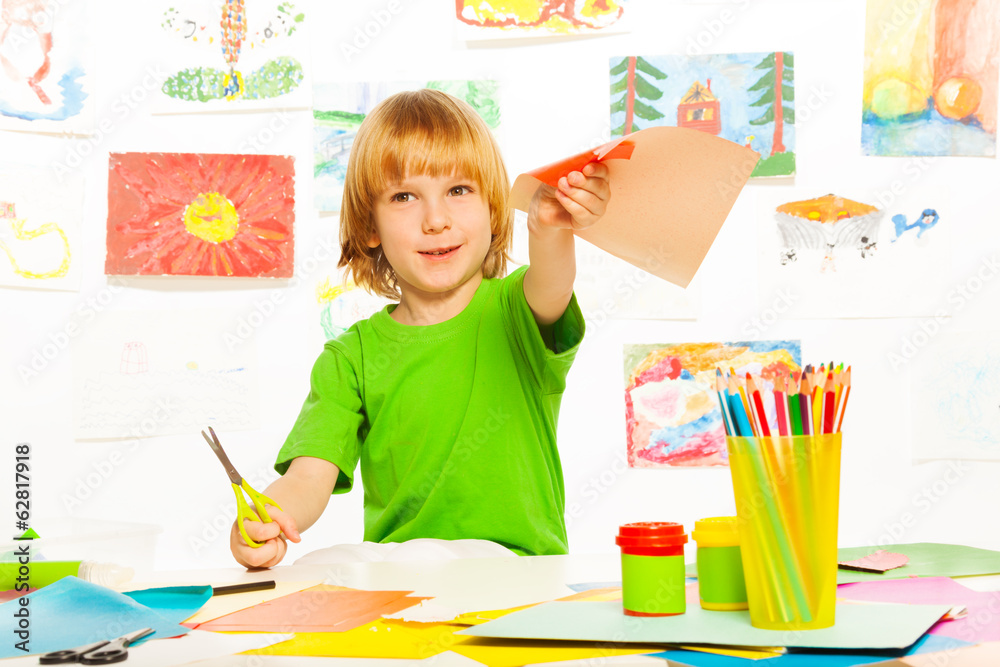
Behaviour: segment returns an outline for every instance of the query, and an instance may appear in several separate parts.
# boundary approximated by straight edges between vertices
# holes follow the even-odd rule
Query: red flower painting
[[[265,155],[152,153],[116,153],[110,154],[108,199],[106,275],[179,275],[265,277],[292,277],[293,268],[294,176],[293,157]]]

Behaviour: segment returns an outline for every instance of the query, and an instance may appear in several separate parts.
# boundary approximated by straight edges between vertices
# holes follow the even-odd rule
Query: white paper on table
[[[237,55],[232,48],[228,59],[222,46],[227,39],[221,26],[228,2],[207,3],[196,0],[183,0],[179,2],[161,2],[141,3],[141,25],[135,27],[148,35],[144,51],[157,72],[166,72],[166,79],[160,83],[154,99],[153,113],[187,113],[307,108],[311,106],[311,82],[306,31],[310,17],[305,3],[279,0],[247,0],[243,5],[242,18],[245,28]],[[265,79],[260,74],[263,68],[273,72],[272,80],[292,80],[301,75],[296,87],[275,96],[253,97],[249,94],[228,98],[218,92],[214,82],[217,75],[236,71],[247,84]],[[205,99],[183,99],[169,95],[163,90],[170,88],[172,80],[186,69],[195,81],[200,76],[206,83],[200,86]],[[230,33],[228,43],[232,44],[234,33]]]
[[[71,291],[78,291],[81,283],[80,260],[80,234],[83,204],[83,177],[78,171],[57,176],[52,170],[22,166],[7,166],[0,173],[0,285]]]
[[[97,315],[72,342],[74,383],[74,418],[76,437],[80,439],[142,437],[193,432],[208,425],[223,430],[255,429],[258,421],[258,391],[255,346],[252,336],[231,347],[225,342],[241,316],[236,311],[117,311],[105,310]]]
[[[1000,340],[994,332],[954,332],[942,331],[913,356],[911,389],[913,422],[913,458],[918,459],[963,459],[1000,460]]]
[[[763,309],[779,298],[790,304],[786,316],[792,318],[854,318],[932,316],[944,301],[951,275],[951,226],[962,224],[953,214],[947,193],[923,186],[914,185],[903,191],[886,207],[879,201],[877,190],[854,187],[823,189],[761,189],[757,199],[758,237],[758,298]],[[833,223],[784,218],[776,210],[779,205],[821,198],[828,194],[874,207],[879,210],[852,224],[847,218]],[[926,209],[933,209],[939,216],[938,222],[920,234],[917,227],[904,232],[896,241],[894,217],[908,224],[914,224]]]
[[[30,3],[13,3],[4,10],[11,18],[9,22],[0,18],[0,49],[6,61],[0,69],[0,129],[54,133],[91,134],[95,131],[96,118],[94,100],[94,49],[90,39],[90,13],[87,0],[39,3],[44,11],[33,10]],[[45,67],[47,62],[48,71],[33,88],[27,81]]]

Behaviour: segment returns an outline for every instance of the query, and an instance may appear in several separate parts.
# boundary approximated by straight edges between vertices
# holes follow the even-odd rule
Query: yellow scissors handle
[[[254,489],[243,479],[239,485],[231,484],[236,497],[237,507],[238,530],[245,541],[251,548],[259,548],[262,544],[251,539],[245,530],[244,519],[268,523],[272,521],[264,506],[268,504],[281,510],[280,506],[272,499],[265,495],[259,493]],[[246,491],[253,503],[256,512],[247,503],[242,491]]]

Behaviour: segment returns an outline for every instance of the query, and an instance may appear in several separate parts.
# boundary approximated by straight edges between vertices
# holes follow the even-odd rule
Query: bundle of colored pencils
[[[850,393],[851,381],[851,367],[844,369],[842,364],[835,368],[832,361],[829,366],[821,365],[818,370],[809,364],[800,372],[790,372],[788,377],[779,376],[775,378],[772,391],[767,391],[763,378],[746,373],[745,378],[739,377],[732,368],[725,376],[721,368],[717,368],[716,387],[726,432],[730,436],[752,436],[759,437],[840,433]],[[773,404],[774,419],[769,419],[765,404]]]

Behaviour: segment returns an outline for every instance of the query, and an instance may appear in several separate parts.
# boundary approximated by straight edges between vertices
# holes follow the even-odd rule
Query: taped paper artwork
[[[629,0],[456,0],[456,14],[457,38],[467,41],[533,37],[553,37],[623,32],[622,19]]]
[[[293,158],[284,156],[157,153],[112,153],[109,172],[106,275],[181,275],[291,278],[293,270],[294,171]]]
[[[728,466],[724,426],[715,389],[716,368],[728,370],[731,366],[740,377],[749,372],[763,377],[762,397],[773,397],[764,403],[769,418],[775,418],[773,396],[774,378],[801,369],[801,347],[799,341],[756,341],[751,342],[624,345],[627,456],[630,467],[651,468],[682,466]]]

